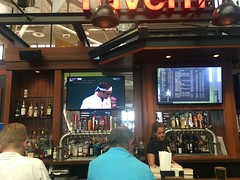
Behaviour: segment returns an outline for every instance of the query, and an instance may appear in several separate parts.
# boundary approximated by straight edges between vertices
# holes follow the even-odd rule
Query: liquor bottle
[[[20,108],[19,103],[18,101],[15,112],[15,117],[19,117],[20,115]]]
[[[89,155],[88,148],[89,150],[88,143],[88,142],[86,141],[83,146],[83,156],[88,156]]]
[[[28,96],[28,90],[26,89],[24,89],[24,98],[27,98]]]
[[[89,156],[93,156],[93,143],[92,138],[89,142]]]
[[[195,135],[194,134],[192,138],[193,142],[193,153],[198,153],[199,151],[199,140],[197,136]]]
[[[33,113],[33,117],[38,117],[38,104],[36,103],[34,107]]]
[[[30,117],[34,116],[33,115],[33,106],[31,101],[29,108],[28,107],[28,111],[27,116]]]
[[[134,145],[133,154],[138,160],[139,158],[139,146],[135,143]]]
[[[146,160],[145,159],[145,149],[144,145],[141,134],[140,136],[139,145],[138,144],[139,148],[139,159],[142,161]]]
[[[41,102],[40,107],[40,113],[39,114],[42,119],[44,116],[44,106],[43,102]]]
[[[51,101],[49,101],[47,107],[47,116],[50,117],[52,116],[52,106]]]
[[[170,137],[170,148],[172,153],[176,153],[177,151],[177,143],[175,139],[176,138],[175,134],[172,134]]]
[[[181,134],[180,136],[176,143],[177,148],[177,152],[180,154],[182,154],[183,150],[182,151],[183,145]]]
[[[23,118],[26,114],[26,110],[25,101],[23,101],[22,104],[21,108],[21,112],[20,113]]]
[[[54,147],[53,154],[53,160],[59,159],[58,158],[58,156],[57,147]]]

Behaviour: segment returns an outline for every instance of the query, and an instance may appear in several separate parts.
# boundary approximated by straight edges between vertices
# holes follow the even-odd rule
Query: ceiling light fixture
[[[107,3],[109,1],[107,0],[102,0],[102,4],[100,5],[96,8],[95,9],[92,15],[91,21],[94,26],[101,28],[111,28],[116,27],[119,23],[119,18],[117,10],[115,10],[112,6]]]
[[[32,35],[38,38],[42,38],[46,36],[45,35],[43,32],[33,32]]]
[[[217,54],[214,54],[213,57],[215,58],[217,58],[221,55]]]
[[[220,26],[231,25],[237,23],[239,20],[240,22],[240,7],[235,4],[232,2],[227,2],[218,6],[214,11],[212,15],[212,24],[215,25]]]

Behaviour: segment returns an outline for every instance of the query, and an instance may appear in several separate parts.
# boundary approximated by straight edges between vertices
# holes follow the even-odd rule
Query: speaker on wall
[[[41,50],[20,50],[19,53],[20,60],[25,60],[31,62],[38,62],[42,60],[43,60],[43,56],[42,55]]]

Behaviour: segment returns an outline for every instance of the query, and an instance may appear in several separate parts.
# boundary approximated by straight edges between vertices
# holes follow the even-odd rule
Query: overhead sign
[[[168,9],[172,9],[176,8],[176,5],[178,1],[172,0],[163,1],[161,0],[124,0],[126,5],[129,10],[136,10],[138,7],[139,1],[143,1],[144,5],[147,9],[155,11],[160,10],[165,6],[165,3],[167,3],[167,5]],[[111,6],[117,10],[121,10],[121,6],[122,0],[111,0],[109,4],[111,4]],[[184,9],[188,9],[192,8],[192,0],[183,0],[183,7]],[[90,0],[82,0],[83,10],[89,10],[91,9],[90,4]],[[197,4],[197,8],[202,9],[204,9],[206,6],[206,1],[204,0],[197,0],[198,6]]]

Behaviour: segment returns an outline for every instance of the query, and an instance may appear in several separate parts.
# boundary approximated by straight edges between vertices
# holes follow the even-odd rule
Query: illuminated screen
[[[222,103],[222,67],[182,67],[180,68],[157,68],[157,89],[158,93],[157,96],[158,104],[206,104],[210,103],[215,104]]]
[[[125,78],[122,76],[117,76],[113,77],[107,76],[95,76],[93,77],[68,77],[67,82],[66,109],[75,111],[84,110],[98,110],[113,109],[117,110],[121,109],[121,110],[125,108]],[[102,85],[107,82],[111,85],[107,89]]]

